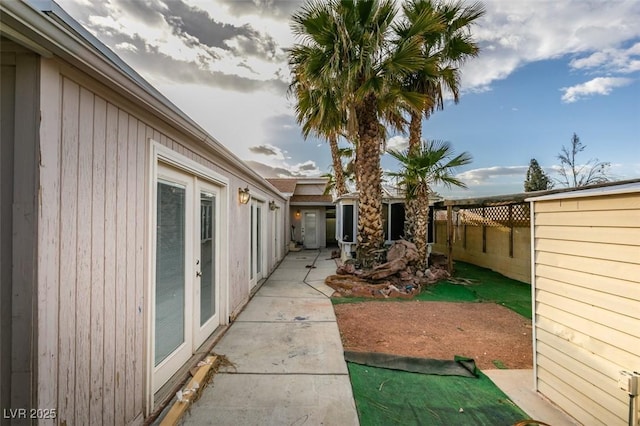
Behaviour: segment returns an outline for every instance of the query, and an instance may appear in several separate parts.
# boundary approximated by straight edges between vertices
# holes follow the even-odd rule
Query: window
[[[355,242],[355,232],[354,223],[355,225],[354,216],[354,205],[350,204],[346,204],[342,206],[342,231],[341,233],[342,237],[342,241],[347,242]]]
[[[400,202],[396,203],[382,203],[383,209],[382,214],[384,237],[385,241],[393,241],[398,240],[404,235],[405,213],[405,208],[404,203]]]
[[[389,215],[390,219],[389,224],[389,233],[391,241],[399,240],[404,234],[405,214],[405,208],[404,203],[394,203],[389,206]]]

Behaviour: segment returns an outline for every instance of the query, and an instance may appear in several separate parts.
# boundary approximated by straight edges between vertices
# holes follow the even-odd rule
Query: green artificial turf
[[[348,367],[360,423],[362,426],[421,425],[510,425],[529,417],[516,406],[490,379],[480,372],[477,378],[431,375],[392,370],[348,363]]]

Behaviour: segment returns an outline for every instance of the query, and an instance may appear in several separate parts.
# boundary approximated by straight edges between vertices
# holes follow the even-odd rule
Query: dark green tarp
[[[389,354],[370,352],[359,352],[345,351],[344,356],[346,361],[363,365],[424,374],[443,375],[469,377],[477,377],[478,373],[474,360],[470,358],[461,357],[457,357],[453,360],[444,360],[393,355]]]

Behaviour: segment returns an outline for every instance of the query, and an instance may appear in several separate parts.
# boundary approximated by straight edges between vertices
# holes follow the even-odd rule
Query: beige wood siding
[[[592,425],[626,425],[628,420],[628,395],[616,386],[620,370],[640,371],[640,220],[640,193],[534,201],[535,218],[534,263],[536,294],[536,361],[538,390],[582,423]]]
[[[142,350],[143,326],[143,281],[135,272],[145,270],[145,259],[139,254],[143,243],[143,235],[136,231],[136,226],[144,228],[145,218],[144,201],[138,199],[138,173],[143,174],[146,159],[138,149],[138,131],[147,132],[134,117],[70,78],[61,78],[61,149],[59,207],[59,283],[58,316],[60,326],[58,332],[58,388],[57,393],[58,419],[69,424],[129,423],[142,414],[143,358]]]
[[[214,157],[202,142],[189,137],[89,77],[54,59],[43,59],[41,72],[42,100],[40,191],[38,242],[38,347],[38,406],[58,409],[57,422],[69,424],[116,424],[141,423],[147,409],[146,396],[147,367],[146,357],[149,248],[147,244],[149,220],[148,204],[151,149],[149,140],[154,140],[228,179],[227,228],[235,230],[224,258],[228,275],[223,286],[227,286],[228,314],[238,312],[249,298],[248,273],[249,255],[247,206],[237,203],[237,188],[249,186],[253,194],[265,200],[283,201],[277,194],[265,190],[244,175],[230,159]],[[265,240],[269,272],[275,263],[271,240]],[[282,241],[280,252],[285,253]]]

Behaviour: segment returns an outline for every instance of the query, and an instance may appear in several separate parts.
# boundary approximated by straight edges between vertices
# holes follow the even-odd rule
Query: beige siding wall
[[[486,251],[483,251],[483,226],[462,225],[454,227],[453,259],[473,264],[493,270],[513,279],[527,283],[531,283],[531,240],[529,227],[513,227],[513,256],[510,256],[509,247],[509,228],[505,227],[491,226],[486,226]],[[446,221],[437,220],[436,225],[436,243],[433,247],[434,251],[444,254],[448,253],[447,244],[447,230]]]
[[[41,72],[42,122],[40,130],[42,165],[40,169],[41,193],[39,215],[39,314],[38,319],[39,351],[39,406],[58,409],[58,422],[62,424],[112,424],[141,423],[145,413],[147,316],[149,247],[147,231],[150,218],[148,210],[150,143],[152,139],[228,179],[228,227],[230,231],[228,262],[228,314],[239,310],[249,297],[249,207],[237,203],[237,189],[249,185],[252,194],[262,197],[266,202],[275,199],[283,212],[284,201],[254,184],[225,159],[215,158],[200,142],[191,139],[95,81],[57,61],[43,59]],[[269,271],[274,267],[271,220],[267,220],[266,258]],[[284,254],[284,242],[281,237],[280,253]]]
[[[145,195],[146,136],[153,130],[127,112],[70,78],[60,76],[61,128],[60,153],[59,234],[54,236],[59,246],[59,272],[57,277],[59,288],[58,311],[59,325],[58,336],[57,395],[58,419],[69,424],[128,423],[141,416],[143,408],[144,364],[143,360],[144,318],[144,281],[139,271],[145,271],[144,234],[137,229],[145,229]]]
[[[640,193],[625,195],[617,195],[559,200],[539,201],[535,203],[535,255],[537,382],[539,391],[551,399],[580,422],[591,425],[626,425],[628,417],[628,395],[617,387],[617,381],[620,370],[640,371],[640,226]]]

